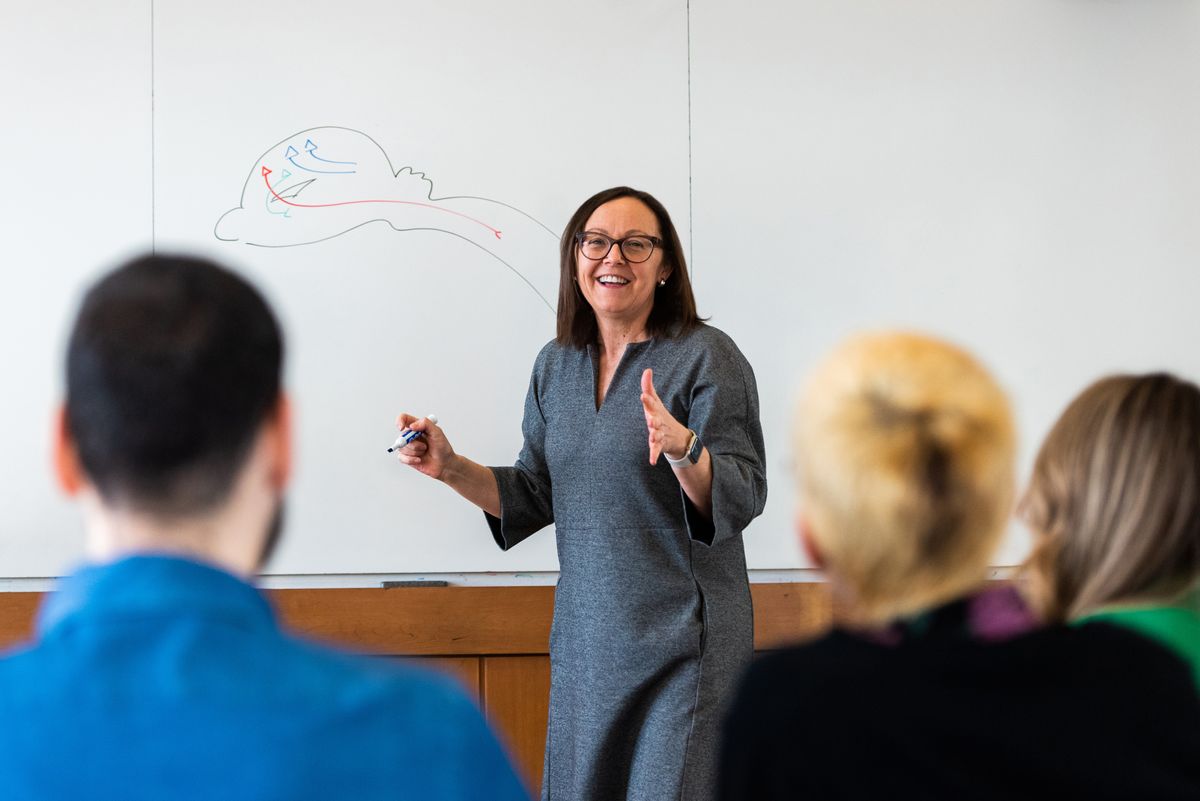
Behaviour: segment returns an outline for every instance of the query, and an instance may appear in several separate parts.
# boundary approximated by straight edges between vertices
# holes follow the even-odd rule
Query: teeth
[[[629,283],[628,280],[617,276],[607,275],[598,278],[598,281],[603,284],[614,284],[623,285]]]

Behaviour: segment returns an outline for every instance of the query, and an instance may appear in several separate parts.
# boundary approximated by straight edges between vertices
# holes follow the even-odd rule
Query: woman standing
[[[426,433],[401,451],[400,460],[445,483],[484,510],[498,546],[507,550],[550,523],[555,523],[560,567],[551,640],[551,700],[542,797],[550,801],[702,799],[711,798],[718,732],[724,701],[752,652],[752,612],[741,532],[765,504],[764,449],[753,370],[729,337],[698,318],[678,235],[664,206],[647,193],[620,186],[592,196],[574,214],[562,236],[557,338],[542,349],[535,362],[524,413],[524,445],[515,466],[486,468],[456,454],[440,428],[427,420],[401,414],[398,426]]]

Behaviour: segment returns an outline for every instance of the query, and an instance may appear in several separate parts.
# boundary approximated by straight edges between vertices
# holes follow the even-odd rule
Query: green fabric
[[[1199,692],[1200,690],[1200,613],[1193,603],[1183,606],[1165,606],[1114,608],[1103,609],[1079,619],[1078,623],[1097,621],[1110,623],[1132,629],[1160,643],[1180,656],[1191,668]]]

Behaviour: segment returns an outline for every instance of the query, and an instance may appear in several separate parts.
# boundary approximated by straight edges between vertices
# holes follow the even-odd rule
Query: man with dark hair
[[[153,256],[134,261],[108,274],[87,293],[71,335],[67,359],[67,399],[59,417],[54,453],[58,481],[83,507],[90,565],[64,581],[39,612],[37,641],[0,659],[0,798],[6,799],[399,799],[524,799],[525,793],[477,709],[449,679],[323,649],[281,633],[263,596],[247,582],[266,561],[280,529],[282,500],[291,465],[289,404],[280,387],[282,344],[278,324],[261,295],[242,279],[215,264],[188,258]]]

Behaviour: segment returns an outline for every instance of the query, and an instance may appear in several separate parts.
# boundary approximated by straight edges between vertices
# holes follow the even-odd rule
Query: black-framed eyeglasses
[[[614,239],[603,234],[592,232],[579,232],[575,237],[582,255],[590,260],[598,261],[604,259],[615,244],[626,261],[633,263],[640,263],[650,259],[655,247],[663,247],[663,241],[657,237],[642,235],[627,236],[621,239]]]

